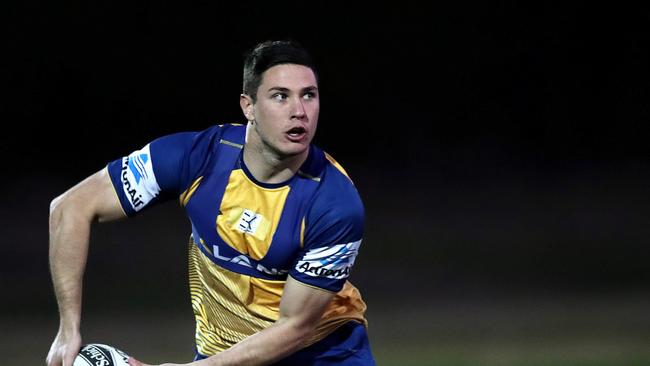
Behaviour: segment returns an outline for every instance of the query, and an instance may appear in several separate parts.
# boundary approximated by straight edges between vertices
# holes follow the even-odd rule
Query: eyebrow
[[[291,90],[287,88],[283,87],[276,86],[268,89],[269,93],[271,91],[290,92]],[[314,86],[310,86],[300,89],[301,92],[317,91],[318,89],[318,87]]]

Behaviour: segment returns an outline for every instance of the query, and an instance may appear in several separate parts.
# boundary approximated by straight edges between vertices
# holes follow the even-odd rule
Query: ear
[[[255,120],[254,111],[254,104],[252,99],[249,95],[245,94],[240,94],[240,106],[244,115],[248,121],[252,121]]]

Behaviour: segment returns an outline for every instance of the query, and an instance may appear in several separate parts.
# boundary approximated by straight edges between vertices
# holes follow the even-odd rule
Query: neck
[[[282,156],[265,144],[256,136],[249,136],[245,144],[243,155],[244,162],[249,171],[258,181],[266,183],[275,184],[285,182],[294,176],[307,158],[309,153],[309,149],[297,155],[287,156]]]

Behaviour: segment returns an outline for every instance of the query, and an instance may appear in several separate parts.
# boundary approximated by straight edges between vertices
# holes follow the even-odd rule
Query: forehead
[[[291,64],[279,64],[268,69],[263,73],[261,87],[260,89],[267,90],[274,87],[280,87],[290,89],[300,89],[308,87],[313,87],[317,86],[317,83],[315,75],[312,69],[303,65]]]

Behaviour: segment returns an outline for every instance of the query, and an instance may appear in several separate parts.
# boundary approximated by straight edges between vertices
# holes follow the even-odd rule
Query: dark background
[[[646,313],[650,283],[650,222],[650,162],[648,141],[650,112],[650,13],[645,8],[600,7],[588,2],[567,4],[461,3],[438,5],[361,6],[351,2],[315,4],[303,2],[146,2],[56,3],[31,0],[8,7],[1,75],[6,94],[0,103],[4,128],[0,140],[3,163],[2,245],[0,249],[1,308],[7,319],[30,319],[41,328],[20,327],[27,338],[37,332],[42,338],[33,351],[43,358],[56,329],[57,315],[47,267],[47,222],[49,201],[109,162],[139,148],[160,135],[187,130],[201,130],[215,123],[244,122],[238,103],[243,52],[263,39],[292,37],[307,46],[318,63],[321,82],[321,115],[316,143],[334,156],[352,176],[366,204],[368,230],[352,278],[368,302],[372,337],[380,347],[410,335],[409,344],[431,345],[439,329],[456,334],[461,343],[504,333],[503,324],[519,324],[513,338],[552,322],[559,334],[567,322],[588,307],[594,313],[575,326],[588,335],[590,326],[627,345],[650,340],[650,322]],[[85,293],[85,313],[111,323],[117,314],[160,314],[161,319],[176,313],[189,330],[187,348],[191,349],[191,316],[186,285],[185,242],[190,229],[177,203],[171,202],[129,222],[98,225],[93,233]],[[601,319],[616,312],[633,314],[622,324],[619,315],[606,325]]]

